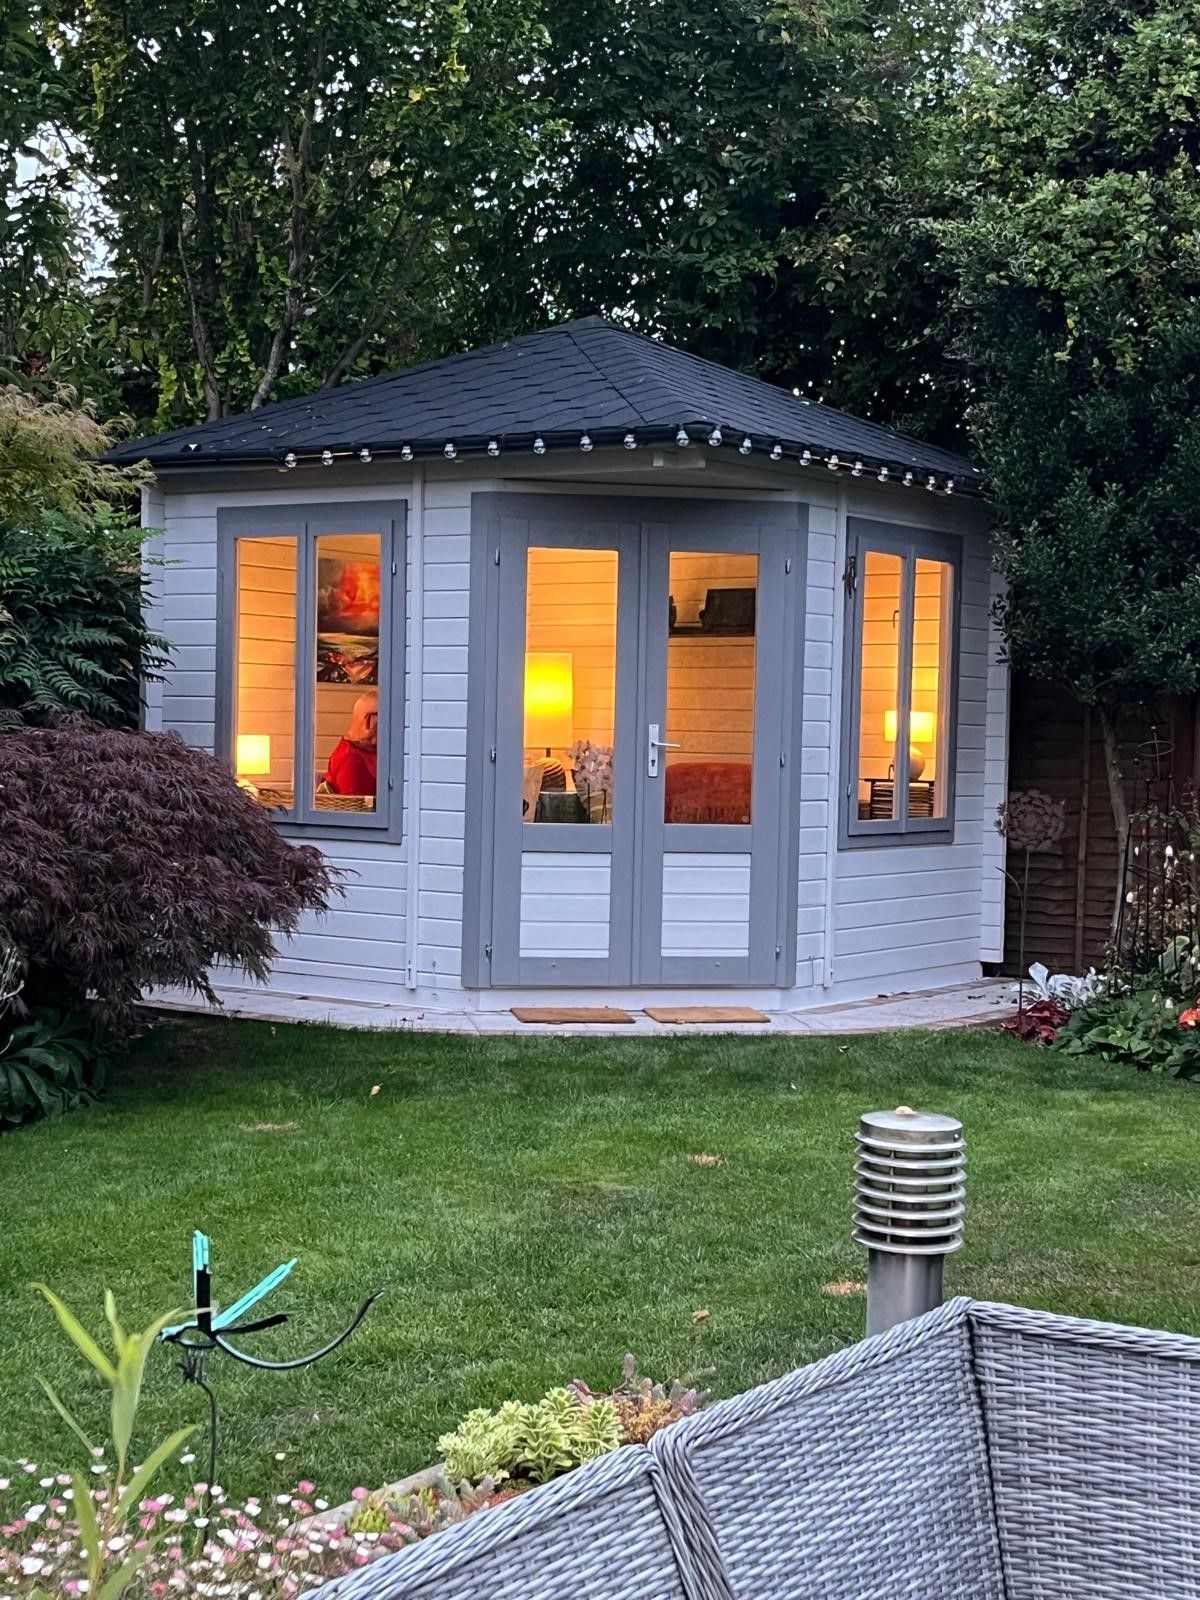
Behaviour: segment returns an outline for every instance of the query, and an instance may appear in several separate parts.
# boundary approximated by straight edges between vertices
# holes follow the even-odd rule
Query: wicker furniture
[[[338,1595],[385,1600],[656,1600],[1151,1600],[1200,1600],[1200,1340],[961,1299],[679,1423],[656,1436],[648,1450],[630,1448],[340,1581]]]
[[[697,1567],[683,1528],[664,1489],[660,1466],[645,1448],[626,1447],[492,1510],[481,1512],[415,1546],[380,1560],[320,1590],[323,1600],[537,1600],[720,1600]]]

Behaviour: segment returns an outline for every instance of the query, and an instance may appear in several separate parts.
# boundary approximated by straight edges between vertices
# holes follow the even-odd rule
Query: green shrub
[[[443,1435],[438,1442],[451,1480],[477,1483],[487,1478],[496,1484],[516,1476],[540,1483],[619,1447],[622,1437],[616,1407],[611,1400],[586,1398],[575,1389],[551,1389],[536,1405],[509,1401],[493,1413],[485,1409],[471,1410],[454,1432]]]
[[[8,1027],[6,1040],[0,1045],[0,1132],[40,1118],[57,1115],[92,1102],[103,1087],[107,1061],[104,1039],[92,1018],[83,1012],[64,1012],[48,1008],[36,1012]],[[7,1023],[0,1022],[0,1039]]]
[[[1187,1078],[1200,1077],[1200,1037],[1194,1021],[1195,1012],[1182,1010],[1159,992],[1143,989],[1094,999],[1076,1011],[1060,1031],[1054,1047],[1072,1055],[1094,1056],[1106,1061],[1129,1064],[1148,1071]]]
[[[133,728],[139,724],[142,681],[160,676],[166,661],[166,642],[147,628],[144,618],[146,581],[140,560],[144,534],[113,514],[101,514],[88,526],[55,512],[46,512],[30,526],[0,524],[0,721],[42,724],[67,711],[107,726]]]

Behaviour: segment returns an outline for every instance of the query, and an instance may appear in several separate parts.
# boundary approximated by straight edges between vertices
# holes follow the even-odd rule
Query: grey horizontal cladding
[[[288,454],[387,452],[407,446],[412,455],[437,456],[447,449],[485,452],[492,439],[503,449],[528,450],[540,434],[547,449],[578,449],[584,432],[596,446],[619,444],[630,430],[645,444],[673,442],[680,426],[697,434],[690,442],[703,444],[716,427],[726,432],[731,447],[748,435],[754,446],[839,453],[868,467],[955,477],[969,489],[980,476],[966,459],[880,426],[801,399],[770,384],[597,320],[567,325],[235,417],[120,445],[107,456],[117,463],[147,458],[156,466],[198,468],[226,462],[279,462]]]

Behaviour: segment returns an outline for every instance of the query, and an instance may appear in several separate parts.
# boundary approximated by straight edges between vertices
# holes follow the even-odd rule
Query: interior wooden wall
[[[1008,791],[1038,789],[1065,804],[1066,830],[1056,845],[1030,857],[1024,965],[1042,961],[1054,972],[1081,972],[1106,960],[1119,864],[1098,716],[1052,685],[1013,674]],[[1137,746],[1155,733],[1174,744],[1169,779],[1180,799],[1195,781],[1196,703],[1190,700],[1170,702],[1154,710],[1129,709],[1120,727],[1127,802],[1134,809],[1147,799],[1146,768],[1139,769]],[[1020,897],[1010,884],[1006,899],[1005,971],[1019,971]],[[1018,882],[1024,875],[1024,852],[1009,851],[1007,869]]]

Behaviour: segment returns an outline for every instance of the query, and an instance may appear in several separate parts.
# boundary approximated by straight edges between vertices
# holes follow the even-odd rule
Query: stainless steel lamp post
[[[965,1151],[961,1123],[952,1117],[900,1107],[893,1111],[872,1112],[862,1116],[856,1138],[854,1239],[868,1249],[867,1304],[867,1335],[873,1335],[934,1308],[942,1302],[944,1258],[962,1247],[963,1237]]]

